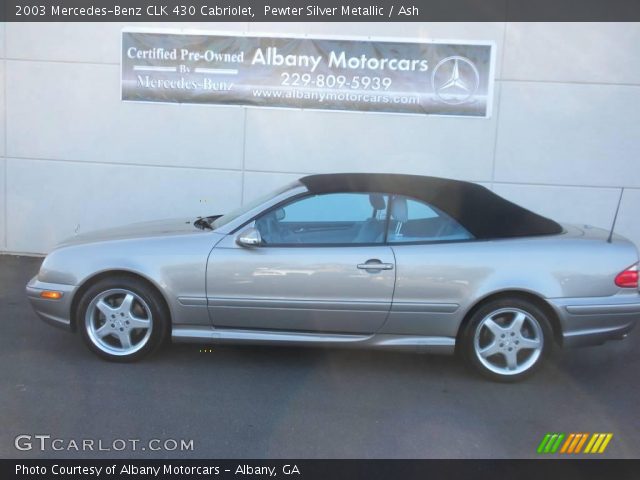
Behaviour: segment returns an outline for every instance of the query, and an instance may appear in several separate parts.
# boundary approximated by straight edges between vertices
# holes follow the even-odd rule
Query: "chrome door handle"
[[[393,263],[383,263],[379,262],[369,261],[369,262],[356,265],[358,269],[369,270],[389,270],[393,269],[394,265]]]

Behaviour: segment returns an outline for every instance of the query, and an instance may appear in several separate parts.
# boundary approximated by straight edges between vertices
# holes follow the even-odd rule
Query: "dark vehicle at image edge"
[[[553,346],[595,345],[626,336],[640,316],[637,248],[625,238],[590,226],[561,225],[507,201],[482,186],[462,181],[410,175],[353,173],[308,176],[225,215],[189,220],[155,221],[79,235],[64,242],[46,257],[37,276],[27,285],[27,295],[40,318],[80,334],[90,349],[107,360],[134,361],[156,349],[164,340],[216,343],[366,347],[440,353],[458,352],[482,374],[499,381],[516,381],[536,371]]]

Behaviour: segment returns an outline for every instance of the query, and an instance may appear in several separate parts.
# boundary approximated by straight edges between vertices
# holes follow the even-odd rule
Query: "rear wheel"
[[[160,295],[152,288],[130,277],[121,276],[101,280],[89,288],[80,299],[76,317],[83,339],[91,351],[108,360],[124,362],[137,360],[155,350],[167,336],[169,321]]]
[[[506,298],[489,302],[474,313],[465,330],[462,339],[462,348],[467,361],[480,373],[494,380],[505,382],[518,381],[530,375],[536,371],[552,348],[552,333],[549,321],[544,312],[534,304],[526,300],[517,298]]]

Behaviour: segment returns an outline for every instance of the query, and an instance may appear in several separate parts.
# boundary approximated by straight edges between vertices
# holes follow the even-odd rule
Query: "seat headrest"
[[[372,207],[377,210],[384,210],[386,207],[386,205],[384,197],[382,194],[370,194],[369,196],[369,200]]]
[[[395,197],[392,201],[391,214],[391,218],[399,222],[406,222],[408,219],[408,208],[407,199],[403,197]]]

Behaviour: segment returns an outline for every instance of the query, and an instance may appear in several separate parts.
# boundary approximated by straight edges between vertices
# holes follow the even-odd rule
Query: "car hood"
[[[142,222],[111,228],[92,231],[76,235],[65,240],[57,246],[59,247],[105,241],[151,237],[168,236],[186,234],[195,234],[205,232],[210,230],[203,230],[193,225],[195,218],[178,218],[176,219],[171,219]]]

